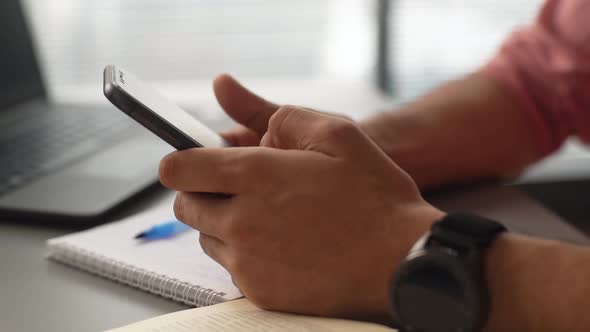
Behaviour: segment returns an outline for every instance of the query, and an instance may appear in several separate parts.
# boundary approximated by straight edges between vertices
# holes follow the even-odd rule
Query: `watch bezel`
[[[396,291],[405,285],[403,283],[408,282],[413,279],[411,276],[426,268],[432,269],[433,268],[443,270],[457,280],[462,288],[464,296],[463,302],[463,306],[469,310],[465,315],[466,319],[460,326],[454,326],[448,331],[476,331],[483,323],[482,318],[487,311],[485,306],[487,302],[486,295],[486,290],[482,288],[482,278],[476,269],[469,268],[461,258],[460,254],[455,254],[447,248],[425,248],[428,236],[424,236],[425,241],[419,241],[406,260],[401,263],[394,276],[390,293],[390,297],[394,314],[401,326],[409,331],[424,324],[424,319],[414,322],[407,317],[403,317],[403,310],[400,310],[402,303],[409,300],[421,301],[428,303],[427,299],[417,299],[417,297],[410,296],[411,299],[402,299],[400,293]],[[423,246],[420,248],[415,248],[419,245]],[[435,286],[431,290],[436,291]],[[447,322],[447,326],[452,322]]]

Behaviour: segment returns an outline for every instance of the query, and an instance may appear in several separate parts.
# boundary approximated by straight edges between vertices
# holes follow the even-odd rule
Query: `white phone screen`
[[[150,110],[158,116],[203,146],[207,148],[223,147],[227,146],[226,141],[214,131],[203,124],[198,120],[164,97],[155,89],[144,83],[133,74],[119,67],[114,67],[114,83],[123,91]]]

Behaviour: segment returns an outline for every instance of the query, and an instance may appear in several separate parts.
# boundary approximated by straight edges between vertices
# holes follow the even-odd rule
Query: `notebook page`
[[[199,331],[222,332],[245,331],[266,331],[333,332],[350,332],[354,331],[377,332],[396,332],[394,330],[382,325],[345,320],[314,317],[265,311],[256,307],[246,299],[233,301],[207,307],[185,310],[153,318],[107,332],[192,332]]]
[[[85,231],[49,240],[48,244],[50,248],[54,245],[66,244],[131,266],[162,275],[198,286],[212,289],[217,292],[224,292],[224,299],[234,299],[242,296],[238,289],[233,285],[229,273],[220,265],[207,256],[200,247],[198,240],[199,233],[193,229],[168,239],[143,242],[132,237],[154,225],[174,218],[173,208],[173,199],[164,201],[154,208],[121,221],[101,226]]]

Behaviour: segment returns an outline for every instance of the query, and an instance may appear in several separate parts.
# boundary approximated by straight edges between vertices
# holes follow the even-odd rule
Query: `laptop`
[[[54,104],[49,101],[23,10],[19,0],[2,0],[0,6],[0,220],[67,220],[80,224],[98,220],[108,212],[130,198],[156,183],[159,160],[173,149],[106,102],[100,107]],[[97,89],[101,89],[101,70],[97,70]]]

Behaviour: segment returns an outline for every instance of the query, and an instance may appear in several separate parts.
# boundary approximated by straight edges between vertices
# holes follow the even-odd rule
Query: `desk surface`
[[[119,326],[158,315],[188,308],[187,306],[134,289],[45,259],[46,248],[44,243],[47,239],[72,232],[71,230],[6,222],[0,222],[0,330],[13,332],[24,331],[61,331],[66,332],[97,331]]]
[[[6,222],[0,222],[0,331],[95,331],[119,326],[150,317],[187,308],[183,305],[95,276],[59,264],[45,259],[45,240],[70,232],[71,230]],[[446,194],[432,199],[435,204],[448,210],[459,209],[475,212],[504,221],[514,226],[513,229],[527,232],[527,228],[532,224],[525,220],[541,222],[541,229],[532,230],[532,234],[539,235],[546,231],[550,236],[577,242],[585,240],[572,229],[557,222],[558,219],[514,189],[504,188],[500,190],[481,191],[476,194],[470,193],[463,195]],[[125,213],[132,213],[149,203],[148,199]],[[163,199],[163,192],[151,198],[157,200]],[[529,206],[523,209],[517,207]]]

